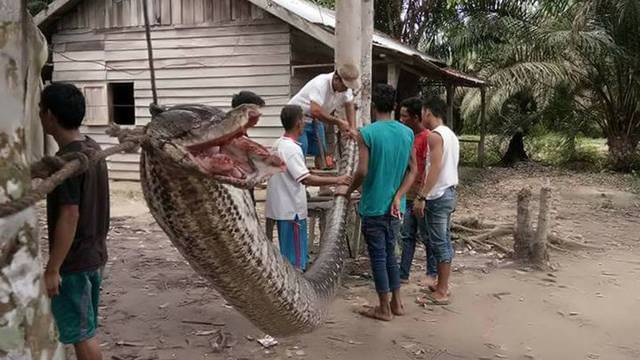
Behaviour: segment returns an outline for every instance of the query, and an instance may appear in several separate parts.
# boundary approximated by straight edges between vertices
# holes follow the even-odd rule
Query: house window
[[[135,112],[134,89],[133,83],[108,83],[110,102],[110,122],[121,125],[135,125]]]

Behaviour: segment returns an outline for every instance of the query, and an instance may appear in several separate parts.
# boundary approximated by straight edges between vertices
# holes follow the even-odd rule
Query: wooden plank
[[[177,39],[182,38],[226,36],[239,36],[253,34],[263,34],[281,32],[289,32],[289,28],[284,24],[265,23],[265,24],[256,23],[249,25],[225,25],[219,24],[208,26],[186,27],[165,27],[167,28],[154,27],[152,35],[153,39],[159,39],[170,38]],[[110,30],[106,35],[107,40],[120,40],[124,41],[137,40],[145,40],[145,35],[144,30],[139,28],[129,28],[129,29]],[[66,34],[57,34],[58,42],[65,42]],[[69,32],[71,37],[79,33],[78,31]]]
[[[160,98],[167,97],[179,97],[183,98],[198,97],[205,97],[228,96],[230,100],[232,95],[246,89],[245,87],[227,87],[223,88],[209,87],[202,87],[204,88],[193,89],[189,88],[175,89],[168,89],[158,88],[158,95]],[[251,90],[262,97],[268,102],[272,98],[284,96],[288,96],[289,92],[289,87],[288,86],[255,86],[251,87]],[[151,91],[148,89],[136,89],[135,92],[136,99],[141,98],[151,98]]]
[[[254,19],[264,19],[265,17],[265,12],[260,8],[252,4],[251,5],[251,18]]]
[[[173,59],[161,59],[153,61],[157,69],[168,68],[189,68],[212,67],[249,66],[289,65],[289,54],[275,54],[273,55],[245,55],[189,58]],[[143,70],[149,69],[147,60],[135,60],[133,61],[110,61],[109,66],[116,69]],[[65,63],[55,63],[56,70],[61,65],[68,65]],[[72,69],[60,67],[59,70],[72,70]],[[87,69],[81,68],[80,70],[97,70],[95,69]]]
[[[182,14],[183,24],[194,24],[195,17],[194,12],[194,1],[196,0],[182,0]]]
[[[161,0],[161,4],[160,6],[161,10],[160,15],[160,23],[163,24],[171,24],[172,18],[172,12],[171,14],[172,8],[172,0]]]
[[[258,55],[263,54],[267,55],[280,54],[285,54],[289,53],[289,45],[267,45],[263,46],[241,46],[219,47],[201,48],[179,49],[160,49],[154,50],[154,59],[170,59],[215,56],[242,55]],[[147,50],[131,50],[129,51],[104,51],[106,61],[137,60],[147,59]],[[82,58],[84,52],[73,52],[73,54],[79,54]]]
[[[69,61],[96,60],[100,60],[104,61],[105,57],[105,51],[78,51],[76,52],[67,52],[63,54],[53,53],[53,59],[54,63]]]
[[[156,70],[156,79],[190,79],[207,78],[216,81],[221,78],[228,78],[229,76],[240,77],[252,77],[264,75],[289,75],[289,66],[265,66],[261,67],[245,66],[247,67],[205,68],[169,69],[160,69]],[[133,72],[125,71],[118,71],[110,68],[105,72],[104,70],[86,71],[55,71],[54,74],[55,81],[76,81],[101,80],[105,79],[110,81],[125,80],[145,80],[150,78],[150,71],[137,71]]]
[[[182,0],[170,0],[171,2],[171,24],[182,24]]]
[[[78,42],[63,44],[65,47],[64,52],[71,51],[94,51],[99,50],[101,51],[105,49],[105,42],[102,40],[90,40],[92,41]]]
[[[139,171],[135,172],[114,171],[110,171],[109,173],[109,177],[111,180],[132,181],[139,181],[140,179],[140,175]]]
[[[104,0],[105,10],[104,20],[104,24],[103,28],[108,28],[111,22],[111,18],[113,13],[113,5],[112,0]]]
[[[53,34],[51,40],[51,44],[62,44],[76,42],[80,42],[100,40],[105,40],[105,33],[99,33],[91,29],[91,30],[84,29],[81,31],[67,31]]]
[[[59,62],[54,64],[54,72],[61,71],[87,71],[104,70],[105,68],[104,64],[100,64],[92,62]]]
[[[199,24],[203,23],[204,21],[204,4],[203,0],[194,0],[194,23]]]
[[[108,114],[106,90],[106,86],[86,86],[81,89],[85,95],[86,107],[85,124],[90,125],[107,125],[109,121]]]
[[[141,4],[141,0],[122,0],[128,4],[125,7],[126,15],[124,16],[125,22],[124,26],[138,26],[140,23],[140,19],[143,15]]]
[[[135,163],[127,162],[121,162],[115,161],[110,159],[110,161],[106,163],[109,170],[110,171],[123,171],[132,173],[138,171],[139,171],[139,162]]]
[[[217,81],[221,78],[227,78],[231,76],[236,77],[252,77],[266,75],[289,75],[289,66],[269,66],[267,67],[241,67],[211,68],[172,69],[162,69],[156,70],[156,79],[187,79],[208,78]],[[148,71],[131,73],[127,72],[111,71],[107,71],[107,80],[142,80],[149,79],[150,75]],[[59,72],[68,76],[73,76],[73,72]]]
[[[224,96],[215,96],[217,97],[209,96],[210,97],[204,96],[182,97],[160,96],[159,101],[164,105],[171,105],[189,103],[196,103],[205,104],[213,106],[224,106],[226,107],[230,105],[232,96],[233,93],[228,92],[228,94]],[[267,106],[276,106],[280,108],[288,103],[289,97],[285,95],[276,96],[264,97]],[[140,96],[136,96],[136,100],[143,104],[151,103],[152,97],[148,96],[146,97]]]
[[[153,10],[154,8],[153,17],[153,24],[161,24],[162,6],[162,0],[153,0]],[[144,24],[144,21],[141,23]]]
[[[231,20],[232,18],[232,7],[231,0],[216,0],[215,3],[219,6],[217,14],[214,13],[214,21],[217,22],[226,22]]]
[[[265,76],[241,77],[234,77],[220,78],[213,84],[211,79],[159,79],[157,82],[157,87],[167,89],[204,88],[213,86],[221,88],[229,88],[263,86],[288,86],[289,75],[267,75]],[[146,80],[135,81],[135,89],[151,89],[150,82]]]
[[[208,23],[213,22],[214,18],[213,17],[213,0],[203,0],[203,12],[204,10],[203,17],[203,22],[204,22]]]
[[[277,33],[273,34],[259,34],[243,36],[213,37],[214,38],[207,37],[180,39],[153,39],[153,49],[174,49],[185,48],[208,47],[231,46],[264,45],[285,45],[289,44],[289,35],[286,33]],[[142,50],[146,49],[146,40],[119,41],[107,40],[104,44],[105,47],[99,50],[105,49],[110,51],[119,50]],[[84,49],[87,50],[97,50],[95,49]],[[88,42],[83,42],[80,44],[85,44]],[[70,42],[68,45],[75,44]],[[75,50],[81,50],[82,48]]]
[[[107,0],[98,0],[94,6],[95,10],[95,22],[93,27],[91,28],[96,29],[101,29],[105,28],[105,22],[106,14],[107,12],[105,7],[106,3]]]
[[[279,118],[282,108],[281,106],[266,106],[260,109],[262,114],[260,124],[264,124],[262,120],[264,118],[270,117],[273,119],[278,119],[277,123],[272,126],[279,126],[280,122]],[[149,113],[148,103],[143,103],[136,105],[136,117],[145,117],[150,116]],[[224,104],[218,105],[205,102],[197,102],[200,104],[214,106],[219,108],[224,111],[228,111],[231,110],[230,104],[230,100]],[[174,104],[166,104],[169,105],[176,105]],[[165,105],[164,103],[161,104]]]

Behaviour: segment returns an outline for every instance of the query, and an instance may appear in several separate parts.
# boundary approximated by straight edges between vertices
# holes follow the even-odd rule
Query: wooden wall
[[[263,10],[244,0],[148,0],[150,23],[157,24],[191,25],[206,23],[219,23],[237,20],[260,19],[268,16]],[[144,26],[142,0],[81,0],[76,7],[64,15],[57,23],[57,30],[67,30],[88,28],[98,29],[139,26]]]
[[[266,104],[261,121],[256,128],[250,130],[249,135],[265,145],[270,145],[281,133],[279,114],[281,107],[288,101],[290,93],[290,29],[287,24],[263,12],[244,0],[154,0],[155,24],[152,31],[159,104],[202,103],[229,109],[232,95],[244,89],[253,91],[264,97]],[[76,8],[61,19],[58,25],[59,31],[52,36],[54,72],[52,80],[72,82],[82,89],[87,99],[87,115],[84,129],[102,144],[107,146],[115,141],[103,135],[109,120],[107,86],[108,82],[133,82],[136,111],[136,125],[144,125],[151,119],[147,107],[152,100],[145,39],[140,0],[83,0]],[[114,179],[137,179],[138,155],[117,155],[108,162]]]

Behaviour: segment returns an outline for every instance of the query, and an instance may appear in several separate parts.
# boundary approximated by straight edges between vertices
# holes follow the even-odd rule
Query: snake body
[[[225,300],[262,330],[271,335],[284,336],[312,330],[321,324],[327,315],[327,308],[333,296],[341,274],[345,257],[344,226],[347,212],[348,200],[342,197],[336,197],[333,208],[328,215],[326,229],[323,234],[319,256],[305,274],[296,271],[280,254],[274,245],[267,238],[259,223],[254,206],[247,190],[223,183],[205,175],[185,171],[180,165],[167,159],[157,145],[143,144],[140,166],[143,193],[152,215],[174,245],[195,271],[209,281],[212,287],[222,295]],[[340,172],[352,171],[355,160],[355,143],[351,141],[344,145],[344,154],[339,162]]]

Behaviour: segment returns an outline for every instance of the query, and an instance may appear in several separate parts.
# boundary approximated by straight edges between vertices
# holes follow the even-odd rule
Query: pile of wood
[[[532,223],[531,206],[532,191],[528,187],[520,190],[518,194],[517,207],[517,218],[515,223],[491,223],[482,221],[476,217],[470,217],[455,219],[452,225],[452,231],[456,234],[457,240],[470,249],[479,250],[489,250],[493,249],[507,255],[512,255],[514,259],[528,262],[540,268],[547,268],[549,264],[549,249],[565,252],[572,250],[602,250],[602,248],[569,240],[551,231],[552,221],[550,214],[552,195],[551,187],[545,184],[540,191],[540,203],[537,223],[535,229]],[[513,248],[505,245],[497,240],[508,237],[513,239]]]

